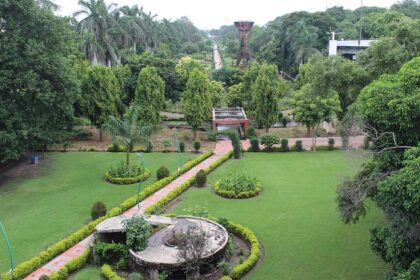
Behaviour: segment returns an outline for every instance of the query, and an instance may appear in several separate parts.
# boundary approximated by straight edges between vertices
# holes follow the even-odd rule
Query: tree
[[[201,64],[190,57],[186,56],[181,58],[175,68],[176,73],[177,73],[183,82],[186,83],[189,79],[192,72],[197,69],[203,72],[204,72],[204,68]]]
[[[192,128],[194,133],[193,136],[193,140],[197,139],[196,138],[196,132],[200,125],[204,122],[210,119],[212,106],[211,102],[211,98],[209,92],[209,83],[208,79],[204,73],[198,69],[194,69],[191,73],[187,83],[186,89],[183,94],[184,104],[185,118],[187,122]]]
[[[215,81],[210,81],[209,86],[209,90],[211,98],[212,103],[212,107],[221,107],[222,105],[223,98],[224,92],[224,88],[221,82]]]
[[[139,112],[140,122],[143,125],[155,125],[159,124],[160,120],[160,112],[164,106],[165,97],[164,99],[165,84],[161,77],[159,76],[156,67],[147,66],[141,70],[138,76],[136,92],[135,104],[137,104],[139,108]]]
[[[227,99],[227,103],[228,107],[244,107],[243,104],[244,104],[243,91],[243,84],[241,83],[233,85],[232,86],[228,88],[228,91],[226,95]]]
[[[120,87],[116,78],[110,68],[96,65],[88,67],[86,75],[83,78],[81,88],[81,93],[78,97],[78,103],[84,116],[88,117],[93,125],[100,127],[107,121],[108,117],[117,113],[117,105],[119,102],[119,91]],[[102,141],[102,132],[100,135]]]
[[[151,135],[155,130],[153,126],[140,126],[139,121],[139,109],[135,106],[131,106],[127,112],[122,119],[117,118],[113,116],[109,116],[108,122],[102,125],[102,129],[107,132],[111,133],[114,137],[118,144],[124,146],[126,151],[126,167],[128,167],[130,163],[130,153],[133,152],[135,145],[140,143],[145,144],[149,143]]]
[[[187,279],[196,280],[200,279],[200,269],[206,249],[209,235],[204,229],[200,228],[199,230],[193,230],[189,229],[184,233],[179,233],[174,235],[178,247],[178,251],[177,255],[178,259],[184,262],[186,266]]]
[[[130,218],[123,221],[124,228],[127,236],[127,245],[132,249],[136,251],[140,251],[144,250],[147,246],[148,242],[148,238],[150,237],[152,230],[151,225],[142,217],[134,216]]]
[[[265,127],[267,133],[270,127],[277,121],[278,107],[278,102],[283,90],[282,84],[278,76],[277,66],[263,63],[260,68],[255,83],[252,87],[253,93],[253,100],[256,106],[255,109],[255,116],[258,126]]]
[[[2,148],[0,152],[0,163],[18,159],[27,151],[45,149],[47,145],[56,143],[60,140],[57,136],[63,134],[70,129],[72,122],[73,110],[72,106],[75,94],[80,90],[74,66],[77,53],[77,46],[76,35],[69,26],[68,19],[55,16],[49,4],[31,0],[17,0],[15,1],[2,1],[0,5],[0,136],[0,144]]]

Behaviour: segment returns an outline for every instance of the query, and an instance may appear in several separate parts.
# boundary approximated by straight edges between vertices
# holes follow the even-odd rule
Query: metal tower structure
[[[238,67],[241,61],[242,60],[250,61],[251,57],[248,46],[248,41],[250,37],[250,32],[253,26],[254,22],[248,21],[236,21],[238,22],[234,22],[235,26],[239,32],[240,36],[240,45],[239,52],[236,64]]]

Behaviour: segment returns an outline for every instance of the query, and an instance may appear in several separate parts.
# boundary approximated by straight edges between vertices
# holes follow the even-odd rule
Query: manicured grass
[[[125,199],[135,194],[139,184],[127,185],[114,185],[104,181],[103,174],[111,164],[115,164],[124,159],[124,153],[76,152],[56,153],[49,154],[49,159],[37,167],[41,174],[29,179],[18,179],[0,187],[0,218],[7,231],[14,253],[16,265],[35,255],[48,246],[58,241],[77,230],[85,223],[90,222],[90,212],[92,204],[97,201],[103,201],[109,209],[120,204]],[[178,167],[180,156],[176,153],[153,153],[145,155],[146,165],[152,171],[152,175],[142,186],[146,186],[156,180],[156,171],[160,166],[165,165],[172,171]],[[0,242],[0,272],[8,270],[8,256],[2,236]],[[191,154],[183,154],[182,158],[184,162],[196,156]],[[138,162],[140,158],[133,153],[130,160]]]
[[[343,176],[354,174],[363,160],[360,156],[354,157],[344,152],[334,152],[272,153],[246,153],[243,160],[230,160],[209,176],[210,183],[237,170],[241,170],[257,177],[262,183],[263,191],[258,197],[242,200],[228,200],[215,195],[211,187],[191,189],[182,195],[182,200],[175,210],[179,214],[184,214],[205,204],[210,215],[217,217],[225,217],[252,229],[263,245],[264,255],[258,267],[250,273],[246,279],[320,280],[331,279],[337,280],[366,279],[372,280],[383,279],[387,268],[383,262],[370,251],[369,244],[369,228],[383,221],[376,207],[370,207],[368,215],[355,225],[345,225],[340,221],[335,200],[335,190]]]
[[[77,272],[68,279],[73,280],[101,280],[105,278],[101,277],[101,271],[100,267],[86,267],[81,270]]]

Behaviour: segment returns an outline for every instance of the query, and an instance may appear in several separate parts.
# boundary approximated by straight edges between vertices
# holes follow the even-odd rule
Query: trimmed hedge
[[[138,182],[147,180],[151,175],[151,171],[149,169],[145,169],[144,173],[138,176],[129,178],[124,178],[112,177],[107,171],[105,174],[105,179],[109,182],[114,184],[125,185],[136,183]]]
[[[125,279],[121,277],[114,271],[112,269],[109,265],[105,264],[101,267],[101,272],[103,276],[107,279],[112,280],[123,280]]]
[[[257,183],[255,190],[251,191],[247,191],[241,192],[237,194],[233,191],[227,191],[223,190],[220,186],[220,182],[218,180],[214,185],[214,187],[215,193],[223,197],[231,199],[243,199],[252,197],[256,196],[261,192],[262,188],[260,183]]]
[[[195,183],[196,177],[195,179],[195,176],[186,181],[182,184],[178,186],[170,192],[163,198],[158,201],[154,204],[148,207],[145,211],[146,214],[151,214],[155,213],[160,210],[169,203],[175,198],[181,194]],[[219,166],[231,157],[233,153],[232,151],[231,151],[226,154],[214,162],[204,169],[202,170],[207,174],[209,173],[213,170]]]
[[[49,276],[50,278],[48,279],[53,280],[57,280],[66,279],[70,273],[74,272],[81,269],[88,261],[90,258],[91,249],[90,251],[89,247],[82,255],[74,259],[69,262],[63,267],[58,271]]]
[[[255,233],[251,230],[239,224],[229,222],[227,226],[227,230],[236,234],[240,236],[246,240],[249,244],[251,249],[250,250],[250,254],[248,258],[242,263],[237,265],[238,266],[233,267],[230,277],[232,279],[239,279],[251,270],[257,262],[259,258],[260,254],[260,245]],[[224,280],[228,280],[229,278],[222,279]]]
[[[70,248],[91,234],[96,226],[105,219],[119,215],[130,208],[136,205],[137,201],[137,195],[134,195],[121,203],[119,207],[112,208],[106,215],[97,219],[82,227],[81,229],[62,240],[52,245],[43,251],[38,255],[16,266],[13,274],[15,279],[23,278],[35,270],[61,253]],[[213,152],[207,152],[190,161],[189,161],[182,166],[179,171],[172,172],[170,176],[158,181],[142,190],[139,194],[140,200],[144,199],[160,189],[172,181],[177,177],[190,169],[213,154]],[[2,274],[0,279],[5,280],[12,280],[10,271]]]
[[[107,151],[110,152],[127,152],[127,148],[123,146],[116,144],[111,144],[107,146]]]

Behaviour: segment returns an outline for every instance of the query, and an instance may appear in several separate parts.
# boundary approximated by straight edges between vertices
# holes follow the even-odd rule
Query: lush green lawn
[[[77,272],[68,279],[73,280],[100,280],[105,278],[101,277],[101,269],[98,267],[86,267],[81,270]]]
[[[259,197],[243,200],[229,200],[216,196],[210,187],[202,189],[192,188],[182,196],[183,201],[174,209],[178,213],[185,213],[197,206],[206,205],[210,215],[218,217],[226,217],[235,222],[240,223],[254,230],[262,244],[265,252],[261,263],[246,279],[301,280],[352,279],[369,280],[382,279],[387,268],[381,260],[372,253],[369,247],[369,230],[373,225],[381,222],[381,218],[377,210],[373,207],[369,210],[369,214],[356,225],[344,225],[339,218],[335,201],[336,186],[344,175],[352,175],[361,164],[363,158],[350,156],[344,152],[305,152],[303,153],[262,153],[256,154],[246,153],[244,160],[231,160],[211,174],[209,179],[210,183],[237,170],[241,170],[254,175],[261,181],[264,189]]]
[[[135,194],[138,184],[123,186],[109,184],[103,180],[103,174],[111,164],[115,164],[124,158],[124,154],[118,153],[79,152],[57,153],[50,154],[45,166],[38,166],[41,174],[29,179],[18,179],[0,187],[0,219],[3,223],[8,233],[15,254],[15,264],[26,260],[35,255],[48,246],[60,240],[78,229],[90,220],[90,210],[93,203],[97,201],[104,201],[109,209],[117,205],[130,196]],[[155,172],[160,166],[165,165],[171,170],[175,170],[179,163],[179,156],[175,153],[154,153],[145,155],[146,164],[153,174],[143,186],[147,185],[155,181]],[[3,238],[0,236],[0,271],[5,272],[8,268],[8,258]],[[183,154],[184,161],[195,157],[191,154]],[[132,161],[140,160],[136,155],[132,155]]]

